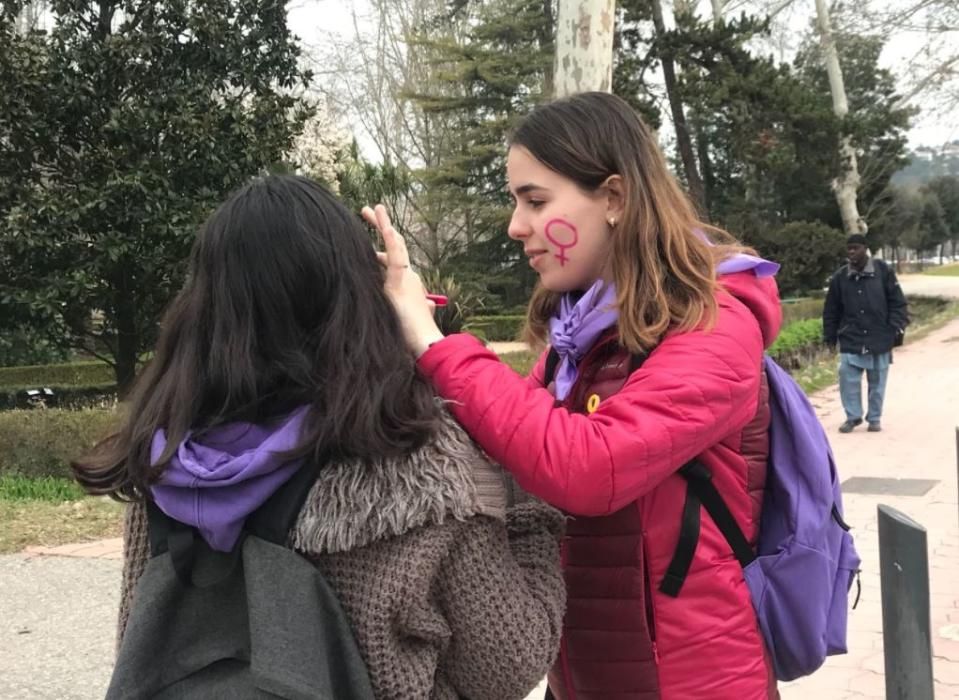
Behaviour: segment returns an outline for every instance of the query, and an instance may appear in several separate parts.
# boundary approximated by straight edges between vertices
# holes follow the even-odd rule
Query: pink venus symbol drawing
[[[545,235],[549,242],[558,248],[559,252],[554,254],[563,267],[570,260],[565,251],[576,246],[578,242],[578,233],[574,225],[563,219],[557,218],[549,221],[545,227]]]

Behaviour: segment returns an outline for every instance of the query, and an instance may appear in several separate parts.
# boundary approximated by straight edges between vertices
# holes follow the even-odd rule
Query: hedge
[[[60,364],[7,367],[0,368],[0,390],[9,390],[30,389],[43,387],[86,386],[111,384],[115,382],[115,375],[112,367],[101,361],[83,361]]]
[[[50,389],[54,394],[50,397],[45,397],[43,403],[45,407],[63,409],[107,408],[115,404],[117,397],[116,385],[111,383],[82,386],[32,385],[30,389],[43,388]],[[0,412],[12,409],[24,409],[33,407],[33,403],[26,389],[10,389],[0,388]]]
[[[35,389],[51,389],[53,396],[43,400],[46,408],[83,408],[108,407],[115,403],[117,394],[113,369],[105,363],[97,361],[82,361],[69,363],[0,368],[0,411],[30,408],[32,403],[27,391]]]
[[[58,409],[41,410],[13,410],[0,412],[0,474],[16,474],[32,477],[55,477],[70,478],[69,460],[77,457],[107,435],[116,424],[117,415],[114,410],[104,409],[62,410]]]

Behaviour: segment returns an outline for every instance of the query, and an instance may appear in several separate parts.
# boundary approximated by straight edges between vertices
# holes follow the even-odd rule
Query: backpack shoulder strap
[[[730,546],[743,569],[756,558],[755,553],[725,502],[712,482],[712,476],[708,469],[695,459],[681,468],[678,473],[687,480],[687,492],[677,546],[660,586],[660,591],[672,597],[677,597],[684,583],[694,556],[700,533],[700,506],[704,507]]]
[[[293,527],[306,499],[316,480],[318,469],[313,460],[307,458],[297,469],[293,476],[271,495],[264,504],[248,517],[244,527],[245,531],[271,543],[286,547],[289,531]]]
[[[186,524],[176,520],[165,514],[152,500],[147,500],[146,506],[151,557],[156,557],[169,551],[175,572],[180,581],[186,585],[190,585],[193,567],[196,555],[195,543],[197,534],[194,528]]]
[[[244,534],[251,534],[285,548],[289,533],[314,483],[318,469],[308,460],[298,467],[294,475],[266,500],[263,505],[248,517],[244,526]],[[177,577],[186,585],[191,585],[193,567],[197,554],[198,534],[196,529],[167,515],[152,501],[147,501],[146,505],[151,556],[156,556],[169,552]],[[234,547],[234,554],[238,553],[240,547]],[[237,544],[242,543],[243,534]]]
[[[560,361],[559,355],[553,346],[550,346],[545,363],[543,384],[546,388],[552,382]]]
[[[887,281],[889,268],[885,261],[874,258],[872,260],[877,273],[877,276],[885,286]]]

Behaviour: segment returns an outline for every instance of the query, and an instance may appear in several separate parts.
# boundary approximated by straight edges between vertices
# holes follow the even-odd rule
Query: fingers
[[[372,208],[366,206],[361,209],[361,215],[368,224],[379,232],[384,244],[385,254],[379,253],[381,264],[391,268],[406,268],[410,266],[410,261],[407,247],[403,238],[394,228],[385,206],[379,204]]]
[[[379,230],[379,226],[376,217],[375,213],[372,208],[368,206],[364,206],[361,210],[361,216],[370,226]]]
[[[404,239],[394,228],[385,206],[378,204],[374,210],[380,233],[383,238],[388,258],[388,265],[399,267],[409,267],[410,262],[407,248]]]

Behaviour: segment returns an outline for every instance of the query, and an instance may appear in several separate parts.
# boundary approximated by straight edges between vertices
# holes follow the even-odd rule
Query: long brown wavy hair
[[[95,447],[89,455],[72,463],[75,476],[88,493],[141,500],[187,434],[235,421],[268,423],[301,406],[310,406],[299,448],[289,456],[317,459],[397,457],[423,444],[433,433],[438,413],[430,387],[417,375],[414,358],[406,350],[399,320],[384,291],[384,274],[364,225],[335,196],[315,182],[294,175],[259,178],[234,194],[207,220],[194,243],[185,284],[165,313],[155,356],[134,387],[121,429]],[[151,464],[151,441],[160,428],[167,433],[166,449],[155,464]]]
[[[670,329],[688,330],[715,323],[716,263],[737,252],[753,252],[739,245],[732,235],[701,220],[692,203],[668,168],[665,158],[648,127],[625,101],[608,93],[592,92],[561,99],[536,108],[518,124],[509,139],[509,146],[523,147],[545,166],[571,180],[586,192],[595,192],[610,176],[619,175],[624,183],[624,211],[612,232],[611,269],[616,290],[620,344],[633,353],[649,352]],[[555,312],[560,296],[540,286],[534,292],[527,312],[526,341],[541,347],[547,340],[549,319]]]

